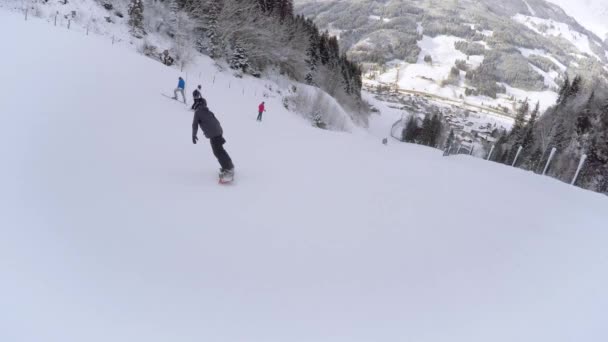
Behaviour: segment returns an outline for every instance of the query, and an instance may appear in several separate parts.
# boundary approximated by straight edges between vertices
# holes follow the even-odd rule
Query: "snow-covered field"
[[[463,39],[455,37],[442,35],[434,38],[425,36],[417,43],[421,49],[417,63],[413,64],[402,62],[394,62],[394,67],[390,69],[379,77],[378,81],[386,83],[395,83],[396,81],[401,89],[420,91],[435,94],[452,98],[457,98],[464,93],[464,89],[459,87],[447,86],[442,86],[441,82],[447,79],[451,69],[457,60],[466,60],[472,68],[478,67],[483,61],[483,56],[471,56],[467,61],[467,56],[455,48],[454,43]],[[423,60],[428,54],[432,59],[432,63],[427,63]]]
[[[567,67],[553,56],[545,51],[546,50],[538,49],[534,49],[520,48],[522,47],[518,48],[518,49],[524,57],[528,58],[532,55],[535,55],[549,59],[552,62],[562,71],[560,72],[565,72],[567,69]]]
[[[307,121],[284,109],[272,81],[232,78],[229,73],[217,73],[211,61],[203,59],[188,71],[188,85],[203,84],[203,93],[224,126],[227,147],[237,167],[237,181],[230,187],[216,184],[217,165],[203,136],[197,146],[191,143],[191,114],[183,105],[160,96],[171,92],[180,73],[99,37],[65,30],[34,19],[24,22],[21,16],[0,11],[0,42],[3,52],[0,57],[0,341],[38,342],[227,341],[307,341],[534,342],[607,341],[606,309],[608,305],[608,198],[549,179],[486,161],[464,157],[443,158],[438,150],[393,142],[384,147],[377,136],[358,129],[351,134],[313,129]],[[372,119],[373,132],[379,135],[393,122],[394,114]],[[263,124],[255,122],[257,104],[264,98],[268,104]]]
[[[484,56],[467,56],[456,49],[454,44],[462,39],[451,36],[441,35],[433,38],[425,36],[417,43],[421,49],[417,63],[413,64],[395,60],[390,63],[386,72],[376,76],[373,80],[365,79],[366,84],[373,86],[380,84],[393,84],[397,83],[400,89],[426,93],[449,99],[487,108],[501,106],[512,110],[514,104],[512,97],[520,101],[528,100],[532,103],[540,102],[541,111],[546,109],[555,103],[558,94],[554,90],[536,91],[527,91],[507,86],[507,94],[501,94],[495,99],[485,96],[466,96],[465,91],[464,72],[461,72],[459,85],[445,85],[441,82],[447,79],[451,69],[457,60],[465,60],[472,69],[477,67],[484,61]],[[562,71],[567,68],[551,55],[542,50],[534,50],[519,48],[523,56],[528,57],[533,54],[547,58],[554,62]],[[545,84],[550,87],[557,88],[556,80],[559,74],[555,71],[547,73],[531,65],[532,68],[545,78]],[[432,57],[432,63],[428,63],[423,60],[427,55]],[[487,115],[493,115],[489,111]]]

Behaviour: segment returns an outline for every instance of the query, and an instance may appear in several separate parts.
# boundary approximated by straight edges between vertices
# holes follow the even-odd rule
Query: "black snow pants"
[[[263,112],[259,112],[257,119],[257,121],[262,121],[262,118]]]
[[[211,137],[210,141],[213,152],[219,163],[222,169],[227,170],[233,170],[234,166],[230,157],[226,151],[223,146],[226,142],[222,135],[212,138]]]

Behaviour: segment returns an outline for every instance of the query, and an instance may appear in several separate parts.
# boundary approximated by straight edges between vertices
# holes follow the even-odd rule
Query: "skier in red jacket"
[[[257,121],[262,121],[262,113],[266,111],[265,108],[265,102],[262,102],[259,106],[258,110],[259,112],[257,119]]]

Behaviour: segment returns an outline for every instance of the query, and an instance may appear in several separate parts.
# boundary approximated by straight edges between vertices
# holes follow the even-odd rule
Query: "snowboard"
[[[230,184],[234,181],[234,174],[233,174],[229,176],[225,176],[219,175],[218,179],[218,183],[221,185],[225,185]]]
[[[187,103],[179,100],[180,99],[177,99],[172,96],[166,95],[168,94],[161,93],[161,95],[177,102],[186,104],[187,106]]]

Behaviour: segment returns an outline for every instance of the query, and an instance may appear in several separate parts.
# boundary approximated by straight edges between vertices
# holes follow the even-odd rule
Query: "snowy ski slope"
[[[173,90],[179,72],[123,48],[112,47],[108,39],[52,27],[46,23],[0,12],[0,58],[0,341],[39,342],[207,341],[222,342],[340,342],[344,341],[491,342],[602,342],[607,340],[606,309],[608,305],[608,198],[543,177],[468,157],[441,158],[441,152],[419,146],[394,143],[382,147],[379,137],[357,129],[352,133],[336,133],[315,129],[299,116],[285,110],[271,81],[232,78],[229,73],[216,73],[211,61],[204,59],[189,74],[190,87],[202,79],[204,96],[223,124],[227,145],[238,170],[235,186],[217,186],[217,165],[204,138],[196,146],[191,144],[191,114],[183,105],[160,96]],[[376,117],[371,124],[378,135],[387,132],[395,117]],[[265,91],[268,111],[262,124],[255,122],[256,109]]]

